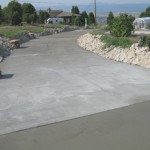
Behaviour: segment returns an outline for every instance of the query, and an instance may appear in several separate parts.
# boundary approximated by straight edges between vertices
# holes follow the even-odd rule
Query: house
[[[52,23],[59,23],[64,22],[64,19],[62,18],[48,18],[46,22],[47,24]]]
[[[72,18],[73,16],[76,17],[81,16],[79,14],[75,14],[67,12],[62,12],[56,16],[59,18],[63,18],[65,23],[71,23],[72,22]]]
[[[138,18],[134,20],[133,24],[135,27],[135,29],[150,29],[150,17],[145,17],[141,18]]]
[[[72,22],[72,17],[75,16],[75,17],[80,16],[79,14],[75,14],[67,12],[65,12],[62,10],[54,10],[48,9],[49,17],[47,21],[47,23],[51,23],[49,22],[55,23],[64,22],[68,24]]]

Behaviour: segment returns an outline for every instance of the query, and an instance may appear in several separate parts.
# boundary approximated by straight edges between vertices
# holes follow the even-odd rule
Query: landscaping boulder
[[[16,39],[12,40],[9,41],[9,42],[12,48],[20,48],[20,40]]]

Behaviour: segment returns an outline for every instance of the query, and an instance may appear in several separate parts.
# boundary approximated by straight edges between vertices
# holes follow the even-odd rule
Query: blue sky
[[[66,4],[72,5],[85,4],[89,4],[93,2],[95,0],[17,0],[21,3],[25,2],[29,2],[33,4],[35,6],[43,6],[52,5],[50,6],[59,5],[68,5]],[[119,0],[97,0],[97,2],[101,2],[114,3],[150,3],[150,0],[121,0],[123,1]],[[2,5],[2,7],[6,6],[10,1],[11,0],[0,0],[0,5]]]

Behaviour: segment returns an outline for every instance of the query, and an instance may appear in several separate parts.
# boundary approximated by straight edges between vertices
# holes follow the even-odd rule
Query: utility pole
[[[96,0],[94,0],[94,10],[95,20],[95,24],[96,22]]]

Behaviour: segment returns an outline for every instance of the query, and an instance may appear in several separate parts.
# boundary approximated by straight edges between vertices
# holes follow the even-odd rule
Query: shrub
[[[141,46],[141,47],[146,45],[147,36],[145,35],[140,35],[139,46]]]
[[[146,43],[149,48],[150,51],[150,36],[147,36],[146,41]]]
[[[105,42],[106,43],[105,47],[109,47],[112,46],[126,48],[130,47],[133,43],[129,38],[125,37],[115,37],[107,35],[103,35],[101,38],[101,40]]]
[[[110,31],[113,36],[118,37],[126,37],[130,36],[132,32],[134,29],[133,23],[134,19],[134,17],[130,15],[126,14],[122,14],[119,16],[114,18],[112,24]]]

